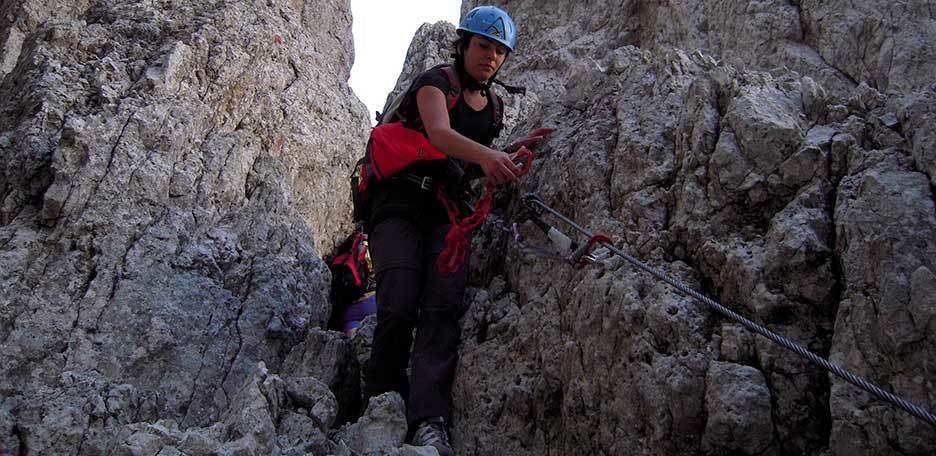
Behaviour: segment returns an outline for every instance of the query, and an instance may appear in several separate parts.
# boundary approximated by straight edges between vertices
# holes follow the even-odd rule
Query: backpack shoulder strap
[[[399,113],[401,111],[407,97],[408,89],[398,94],[388,106],[383,113],[378,112],[376,115],[377,124],[380,125],[397,121],[401,117]]]
[[[504,116],[503,107],[503,100],[491,90],[489,90],[489,101],[492,105],[493,129],[492,139],[498,137],[504,127],[503,120]]]
[[[462,90],[460,79],[454,66],[450,65],[446,65],[441,67],[448,80],[450,88],[447,94],[446,92],[447,110],[450,111],[453,109],[459,98]]]
[[[415,80],[410,83],[410,86],[396,97],[383,114],[378,113],[377,118],[378,125],[394,122],[402,119],[402,113],[412,93]],[[455,68],[450,64],[439,64],[426,71],[442,71],[448,80],[450,89],[446,94],[447,110],[451,111],[454,107],[461,93],[461,83]]]
[[[497,126],[501,125],[503,120],[503,102],[501,98],[491,90],[489,90],[489,100],[492,105],[492,112],[494,125]]]

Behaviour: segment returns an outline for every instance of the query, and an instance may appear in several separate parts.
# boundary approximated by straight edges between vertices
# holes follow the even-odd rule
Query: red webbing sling
[[[445,245],[437,261],[438,271],[445,273],[451,273],[456,271],[463,263],[468,252],[468,246],[467,235],[486,220],[490,212],[493,196],[494,184],[488,180],[485,194],[475,205],[473,213],[462,220],[458,220],[459,211],[457,205],[446,196],[441,185],[437,192],[437,198],[445,207],[452,226],[445,239]],[[532,164],[532,154],[527,148],[521,148],[517,153],[517,158],[526,157],[526,161],[518,172],[517,176],[523,176],[527,174]]]

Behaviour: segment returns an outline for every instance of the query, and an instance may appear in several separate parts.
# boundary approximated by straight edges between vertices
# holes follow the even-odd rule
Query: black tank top
[[[454,130],[466,137],[486,146],[490,146],[497,134],[492,104],[490,100],[482,110],[476,110],[469,105],[462,94],[458,99],[455,105],[449,113],[450,126]],[[414,82],[408,96],[409,98],[404,105],[403,118],[408,119],[418,119],[419,115],[416,95],[419,89],[426,86],[436,87],[446,94],[450,91],[449,80],[442,69],[428,71],[420,75]]]

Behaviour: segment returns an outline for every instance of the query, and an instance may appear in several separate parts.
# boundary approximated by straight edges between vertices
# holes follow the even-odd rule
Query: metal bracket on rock
[[[515,240],[524,251],[543,258],[567,263],[576,266],[581,269],[590,264],[595,264],[599,260],[595,253],[595,249],[604,243],[612,243],[610,237],[602,234],[596,234],[590,237],[585,243],[578,247],[568,236],[542,220],[543,209],[533,203],[533,199],[538,199],[537,195],[528,194],[523,197],[521,211],[512,227],[512,231]],[[566,256],[553,250],[531,245],[526,242],[519,230],[519,224],[528,220],[533,222],[547,235],[553,234],[564,239],[569,243],[568,247],[572,251]],[[560,252],[566,249],[560,248]]]

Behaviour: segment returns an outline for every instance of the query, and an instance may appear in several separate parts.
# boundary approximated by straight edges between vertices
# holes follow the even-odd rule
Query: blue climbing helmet
[[[494,6],[480,6],[473,9],[466,15],[457,29],[459,33],[466,32],[483,36],[498,42],[509,48],[512,52],[516,44],[516,27],[514,22],[510,16],[504,11]]]

